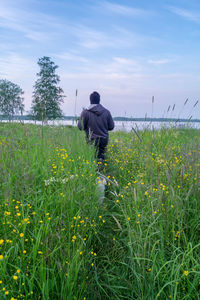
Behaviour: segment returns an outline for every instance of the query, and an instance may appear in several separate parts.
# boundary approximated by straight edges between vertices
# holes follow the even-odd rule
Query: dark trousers
[[[96,148],[96,155],[98,159],[102,159],[103,160],[105,159],[105,155],[106,149],[108,142],[108,138],[104,138],[100,137],[99,138],[91,139],[91,141],[90,141]]]

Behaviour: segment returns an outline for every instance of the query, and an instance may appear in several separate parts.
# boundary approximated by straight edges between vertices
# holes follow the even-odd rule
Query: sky
[[[60,78],[59,86],[64,90],[65,97],[62,109],[65,115],[80,114],[83,108],[89,106],[89,96],[94,90],[101,94],[101,104],[110,110],[113,116],[140,117],[167,117],[200,118],[200,102],[195,106],[200,94],[200,0],[194,0],[104,0],[0,0],[0,79],[7,79],[19,85],[24,91],[24,101],[26,112],[30,110],[34,85],[39,71],[38,59],[44,56],[49,56],[58,67],[56,71]],[[75,110],[75,99],[76,89],[78,90],[77,102]]]

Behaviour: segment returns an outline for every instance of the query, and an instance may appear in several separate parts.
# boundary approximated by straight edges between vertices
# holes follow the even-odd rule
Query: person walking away
[[[86,134],[86,138],[89,143],[94,143],[97,151],[97,155],[98,161],[102,162],[105,158],[105,153],[109,138],[109,134],[108,131],[114,130],[114,123],[113,119],[109,110],[108,110],[100,104],[100,97],[99,93],[95,91],[90,96],[90,106],[82,111],[80,118],[78,122],[78,127],[80,130],[84,130]]]

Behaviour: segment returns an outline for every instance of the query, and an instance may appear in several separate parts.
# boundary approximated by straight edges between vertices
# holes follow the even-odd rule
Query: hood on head
[[[100,115],[105,111],[105,108],[100,104],[92,104],[92,106],[91,104],[87,110],[90,111],[95,114],[99,116]]]

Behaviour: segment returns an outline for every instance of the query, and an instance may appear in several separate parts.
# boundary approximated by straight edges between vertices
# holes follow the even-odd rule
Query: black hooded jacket
[[[82,111],[78,124],[78,128],[81,130],[83,129],[86,133],[87,138],[95,139],[100,137],[104,138],[108,138],[108,131],[113,130],[114,126],[114,122],[111,115],[109,111],[100,104],[94,104],[96,105],[91,105],[91,107]]]

